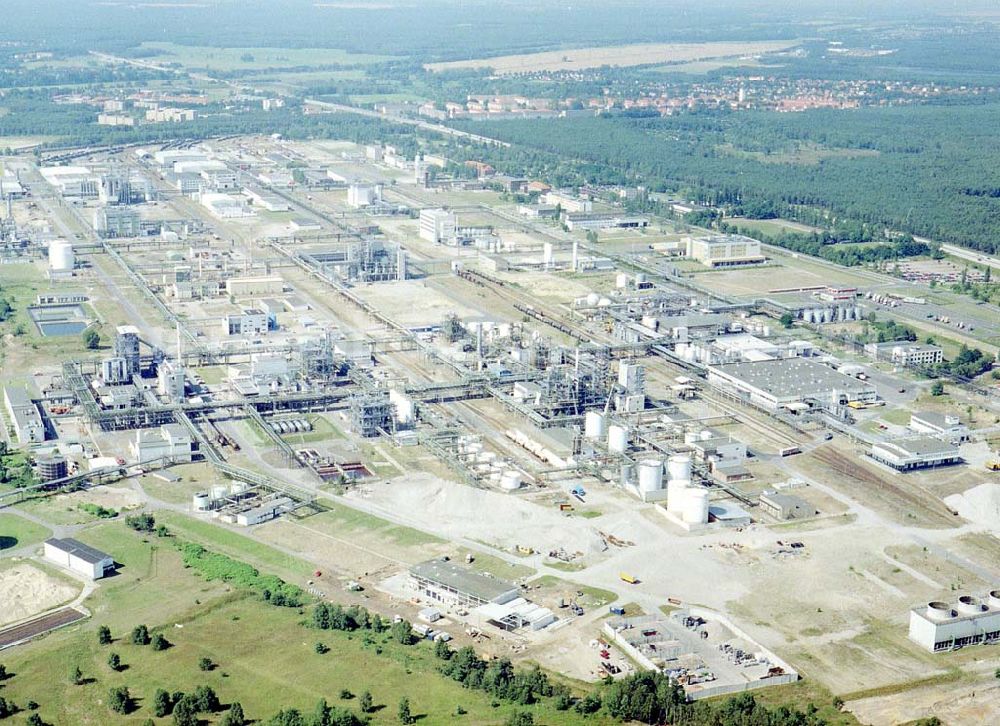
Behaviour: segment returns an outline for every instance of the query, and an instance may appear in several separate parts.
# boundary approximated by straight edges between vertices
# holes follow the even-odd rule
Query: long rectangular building
[[[4,388],[4,402],[9,422],[14,428],[19,443],[26,444],[41,442],[45,440],[45,427],[38,408],[28,395],[25,388],[7,384]]]
[[[473,608],[490,603],[501,604],[510,602],[519,596],[517,585],[443,560],[431,560],[413,566],[410,571],[410,575],[416,588],[422,596],[451,606]]]
[[[815,402],[824,408],[833,405],[844,405],[852,402],[873,403],[877,400],[877,392],[874,386],[839,372],[820,362],[803,358],[788,358],[717,365],[708,367],[708,383],[747,402],[770,411],[794,407],[807,402]]]

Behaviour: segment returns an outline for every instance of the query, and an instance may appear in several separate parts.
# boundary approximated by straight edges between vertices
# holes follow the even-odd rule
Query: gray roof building
[[[423,595],[434,600],[470,607],[476,607],[488,603],[505,603],[517,597],[519,592],[517,586],[507,581],[442,560],[430,560],[413,566],[410,570],[410,574]]]

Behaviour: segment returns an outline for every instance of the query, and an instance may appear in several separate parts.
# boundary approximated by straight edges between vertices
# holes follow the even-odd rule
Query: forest
[[[528,120],[455,124],[485,135],[516,143],[519,149],[484,149],[481,154],[501,168],[522,165],[522,172],[539,173],[556,168],[563,174],[556,183],[591,182],[644,184],[736,212],[764,205],[768,216],[780,216],[826,227],[846,221],[892,229],[989,252],[1000,251],[1000,140],[994,130],[1000,103],[974,105],[872,108],[851,111],[819,110],[795,114],[707,112],[664,117],[607,116],[557,120]]]

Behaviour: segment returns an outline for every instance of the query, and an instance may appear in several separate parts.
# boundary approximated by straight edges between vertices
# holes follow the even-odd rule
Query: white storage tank
[[[192,507],[196,511],[208,511],[211,507],[211,498],[207,492],[198,492],[193,495]]]
[[[501,489],[508,491],[513,491],[519,489],[522,483],[522,478],[520,472],[513,470],[507,470],[501,475],[500,482]]]
[[[235,495],[239,495],[244,493],[249,490],[249,485],[244,482],[235,481],[230,484],[229,490],[231,494]]]
[[[703,524],[708,522],[709,504],[709,494],[707,490],[698,488],[690,488],[686,493],[686,497],[682,514],[684,522],[690,524]]]
[[[619,273],[616,277],[616,287],[620,289],[627,287],[628,283],[628,275],[624,273]]]
[[[211,497],[213,500],[217,500],[225,498],[228,494],[229,490],[226,485],[216,485],[211,488]]]
[[[668,479],[673,480],[691,480],[691,457],[682,455],[672,455],[667,462],[667,467]]]
[[[948,604],[940,601],[933,601],[928,603],[926,611],[927,618],[934,621],[940,621],[950,619],[956,614]]]
[[[59,272],[64,272],[73,271],[75,264],[75,257],[72,244],[64,239],[58,239],[50,242],[48,250],[49,265],[51,270]]]
[[[590,411],[585,414],[584,429],[585,438],[595,440],[602,440],[607,433],[607,421],[606,417],[603,413],[596,411]]]
[[[683,511],[686,501],[687,491],[691,484],[690,480],[676,479],[671,478],[668,482],[667,489],[667,511],[680,516]]]
[[[634,485],[635,481],[635,466],[627,460],[623,460],[620,471],[620,482],[622,486],[630,485]]]
[[[647,493],[657,491],[663,488],[663,481],[662,477],[663,469],[663,465],[661,459],[647,459],[640,462],[638,466],[639,488],[640,492]]]
[[[988,603],[989,607],[996,609],[1000,609],[1000,590],[992,590],[989,594],[988,599]]]
[[[597,306],[601,298],[597,293],[589,293],[586,298],[586,302],[588,306],[593,307]]]
[[[964,615],[971,615],[978,614],[984,611],[984,607],[977,598],[970,596],[963,596],[958,599],[957,610]]]
[[[635,284],[637,287],[645,284],[646,280],[646,274],[638,271],[635,275]]]
[[[608,433],[608,450],[615,453],[623,453],[627,450],[628,432],[625,427],[618,425],[610,425]]]

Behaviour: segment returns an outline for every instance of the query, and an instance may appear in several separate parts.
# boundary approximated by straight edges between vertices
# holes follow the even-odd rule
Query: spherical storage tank
[[[50,268],[54,271],[64,272],[73,270],[75,265],[75,258],[72,245],[65,240],[59,239],[51,242],[48,250],[49,262]]]
[[[608,436],[608,450],[615,453],[624,453],[627,447],[628,433],[625,427],[618,425],[613,425],[609,427]]]
[[[667,490],[667,511],[678,516],[682,514],[686,501],[687,491],[691,484],[690,480],[672,478],[668,481]]]
[[[607,420],[603,413],[595,411],[590,411],[585,414],[584,429],[584,434],[587,439],[603,439],[607,432]]]
[[[702,524],[707,523],[708,519],[709,503],[709,494],[707,490],[698,488],[689,488],[686,494],[682,515],[684,523],[693,524]]]
[[[648,459],[640,462],[638,468],[639,490],[644,493],[656,491],[663,488],[662,472],[663,468],[662,461],[658,459]]]
[[[691,461],[690,457],[681,455],[670,456],[667,462],[668,480],[691,480]]]

